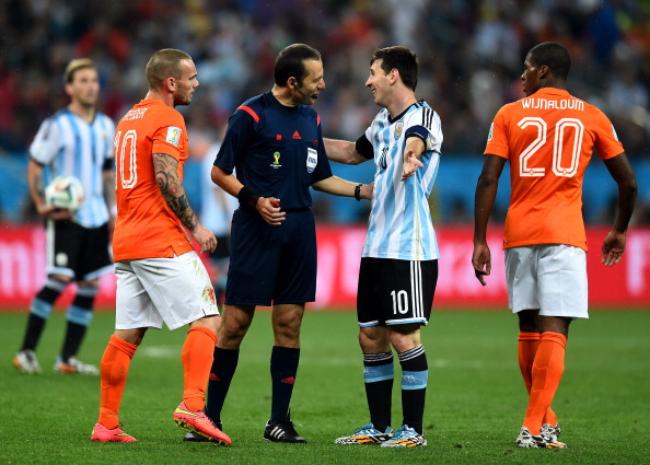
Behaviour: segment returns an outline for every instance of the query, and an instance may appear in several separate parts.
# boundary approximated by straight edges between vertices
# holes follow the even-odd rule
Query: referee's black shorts
[[[438,275],[438,260],[417,261],[364,257],[361,260],[358,285],[357,302],[357,313],[359,325],[363,327],[371,327],[381,325],[391,326],[395,325],[412,324],[426,325],[430,316]]]
[[[315,300],[316,282],[316,243],[314,218],[310,209],[287,212],[285,221],[279,226],[272,226],[266,223],[256,210],[240,208],[233,214],[230,242],[230,263],[226,288],[225,303],[231,305],[303,304]]]

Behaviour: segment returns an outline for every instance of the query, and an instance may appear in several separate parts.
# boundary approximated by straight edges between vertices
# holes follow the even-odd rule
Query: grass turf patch
[[[181,463],[264,464],[448,464],[650,464],[650,447],[647,399],[650,392],[650,340],[647,336],[650,312],[594,312],[590,320],[573,323],[569,339],[565,375],[554,404],[563,429],[562,439],[570,446],[565,450],[519,450],[513,446],[525,409],[526,395],[517,365],[516,319],[506,312],[436,312],[423,332],[430,372],[424,425],[429,447],[412,450],[388,450],[375,447],[335,446],[333,440],[366,422],[368,417],[362,379],[362,365],[354,312],[309,311],[304,320],[301,360],[291,410],[298,431],[308,439],[307,445],[270,444],[262,439],[263,428],[270,412],[270,382],[269,365],[272,337],[269,312],[259,312],[243,345],[239,364],[223,414],[224,429],[233,437],[234,447],[182,443],[183,432],[172,423],[171,414],[182,394],[180,351],[186,331],[149,331],[132,364],[120,416],[125,430],[140,440],[132,445],[91,443],[88,438],[97,414],[99,390],[98,378],[55,375],[51,369],[63,338],[64,316],[56,313],[48,324],[37,352],[45,373],[40,376],[19,375],[9,362],[22,339],[26,314],[0,313],[0,380],[0,405],[5,418],[0,423],[0,463],[31,464]],[[97,364],[113,327],[112,313],[98,313],[79,357]],[[399,370],[397,363],[393,402],[393,427],[400,426]]]

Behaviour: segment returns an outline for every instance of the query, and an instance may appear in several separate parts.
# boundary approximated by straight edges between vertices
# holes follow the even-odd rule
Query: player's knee
[[[221,324],[217,334],[219,341],[218,343],[219,347],[230,349],[235,349],[239,347],[251,323],[240,319],[226,318],[222,318]]]
[[[519,322],[519,327],[520,331],[527,332],[539,332],[541,328],[540,329],[539,316],[539,310],[522,310],[517,313],[518,318]]]
[[[82,287],[91,288],[98,288],[99,286],[99,280],[95,279],[93,280],[85,280],[77,282],[78,286]]]
[[[410,325],[405,325],[401,326],[398,326],[389,330],[389,337],[391,345],[399,352],[403,352],[414,348],[421,344],[420,331],[418,326]]]
[[[49,278],[64,284],[68,284],[72,282],[72,277],[66,275],[58,274],[51,274],[47,276],[49,277]]]
[[[291,342],[294,342],[298,340],[300,335],[301,319],[296,317],[286,318],[279,319],[274,322],[274,332],[276,340],[276,343],[280,343],[280,345],[285,345]]]
[[[389,350],[389,340],[388,340],[386,328],[382,327],[370,327],[368,328],[361,328],[359,334],[359,343],[361,348],[364,353],[374,353],[385,352]]]

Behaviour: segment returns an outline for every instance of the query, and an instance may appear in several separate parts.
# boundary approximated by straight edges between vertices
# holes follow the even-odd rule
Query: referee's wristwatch
[[[362,188],[363,184],[358,184],[355,186],[354,195],[355,199],[358,201],[362,200],[361,199],[361,186]]]

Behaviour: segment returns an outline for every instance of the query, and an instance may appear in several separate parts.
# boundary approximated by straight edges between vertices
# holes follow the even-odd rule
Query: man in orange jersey
[[[504,243],[510,308],[519,316],[519,366],[530,397],[516,445],[523,448],[564,448],[565,444],[558,441],[559,429],[557,417],[551,406],[563,373],[566,344],[570,322],[575,318],[588,318],[586,258],[587,245],[581,209],[582,185],[585,171],[595,149],[618,185],[618,201],[615,223],[602,244],[602,264],[612,266],[619,262],[624,251],[627,227],[634,207],[637,187],[633,172],[610,121],[599,109],[569,94],[564,88],[571,62],[567,51],[561,44],[546,42],[533,47],[527,54],[521,79],[526,97],[502,107],[494,118],[487,140],[484,166],[476,187],[474,246],[472,262],[477,278],[483,286],[491,270],[490,252],[486,240],[487,223],[494,203],[498,181],[505,162],[509,160],[512,192],[505,224]]]
[[[188,140],[184,119],[174,106],[189,104],[198,85],[196,68],[191,56],[179,50],[163,49],[154,53],[147,63],[146,72],[149,88],[147,95],[124,116],[116,129],[115,148],[117,172],[116,193],[118,212],[113,242],[117,279],[116,312],[116,330],[110,339],[101,361],[101,387],[99,419],[92,432],[91,440],[102,442],[135,442],[134,438],[120,428],[118,415],[130,362],[147,329],[151,327],[160,328],[163,322],[172,330],[187,324],[191,325],[181,353],[184,372],[184,386],[183,399],[172,415],[179,426],[218,443],[231,444],[231,439],[215,426],[204,413],[205,395],[219,325],[218,310],[213,289],[205,269],[190,243],[184,228],[188,229],[204,251],[213,251],[217,245],[214,234],[202,226],[190,206],[182,184],[183,166],[188,157]]]

